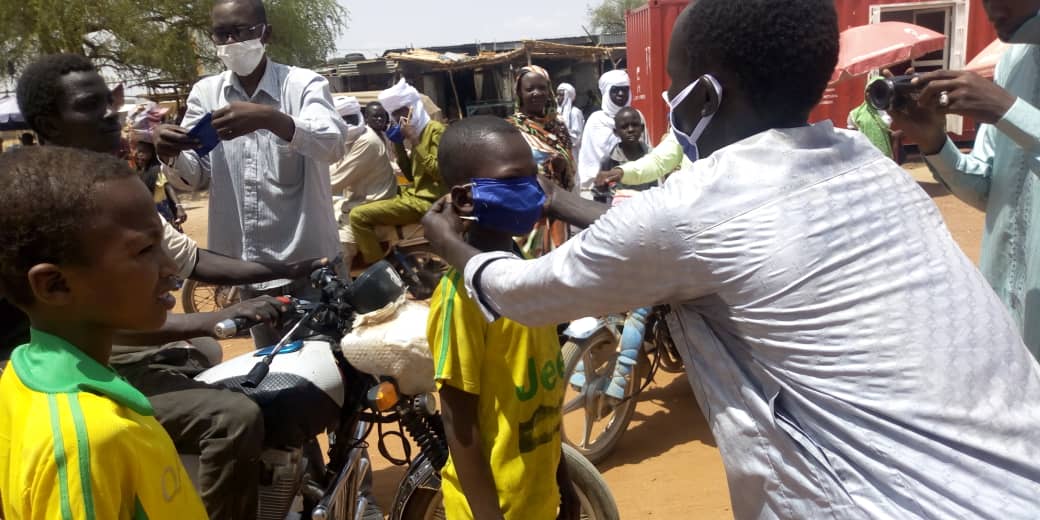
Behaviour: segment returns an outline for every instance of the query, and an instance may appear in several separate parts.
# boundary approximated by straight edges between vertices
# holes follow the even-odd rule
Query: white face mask
[[[217,46],[217,55],[229,70],[239,76],[247,76],[255,71],[265,54],[265,46],[261,41],[262,35],[261,38]]]
[[[703,115],[691,134],[687,135],[676,127],[674,114],[675,110],[700,83],[702,79],[708,79],[709,87],[714,89],[717,94],[719,104],[721,105],[723,90],[718,81],[712,75],[705,75],[690,84],[677,94],[674,100],[670,99],[666,90],[661,95],[669,106],[669,121],[672,132],[681,146],[684,153],[691,162],[696,162],[700,157],[697,142],[715,115],[714,111],[709,114]]]

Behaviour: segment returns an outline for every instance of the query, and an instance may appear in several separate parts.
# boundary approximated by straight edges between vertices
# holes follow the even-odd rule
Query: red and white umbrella
[[[965,70],[977,73],[984,77],[993,78],[996,65],[1009,45],[998,39],[989,45],[970,61],[964,68]]]
[[[851,78],[867,74],[872,71],[915,59],[944,48],[946,37],[942,34],[920,26],[901,22],[883,22],[875,24],[853,27],[842,32],[840,36],[840,49],[838,62],[830,82],[834,84]]]

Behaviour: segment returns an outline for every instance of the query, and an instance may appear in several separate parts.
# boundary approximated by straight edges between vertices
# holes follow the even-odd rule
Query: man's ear
[[[262,37],[261,38],[261,43],[265,44],[269,43],[272,37],[273,33],[273,25],[267,24]]]
[[[451,189],[451,202],[456,213],[461,216],[472,216],[474,212],[474,205],[471,186],[456,186]]]
[[[56,264],[43,263],[32,266],[27,274],[29,285],[35,301],[41,303],[52,306],[61,306],[68,305],[72,299],[72,292],[65,274]]]
[[[702,95],[704,95],[706,99],[701,112],[701,117],[705,117],[716,114],[720,107],[721,100],[718,91],[713,87],[710,79],[706,76],[702,76],[698,89],[703,89],[704,91]]]
[[[60,135],[61,125],[56,122],[52,117],[43,115],[38,115],[33,118],[33,127],[37,132],[42,141],[52,142],[54,138]]]

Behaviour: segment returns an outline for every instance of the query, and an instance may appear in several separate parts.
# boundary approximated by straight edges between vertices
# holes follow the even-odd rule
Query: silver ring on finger
[[[949,98],[949,93],[946,91],[942,91],[940,94],[938,104],[942,107],[947,107],[950,101]]]

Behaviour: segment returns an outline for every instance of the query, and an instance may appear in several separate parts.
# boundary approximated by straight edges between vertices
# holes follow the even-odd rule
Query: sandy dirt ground
[[[613,491],[622,519],[665,518],[712,519],[732,519],[729,493],[720,456],[711,434],[684,375],[666,374],[662,372],[642,395],[631,424],[611,456],[599,468]],[[977,261],[983,225],[982,213],[964,205],[933,180],[927,169],[922,164],[909,164],[906,169],[932,197],[944,216],[950,231],[969,257]],[[377,500],[387,506],[404,472],[403,468],[392,466],[372,449]],[[206,238],[207,202],[206,197],[185,195],[184,200],[189,216],[184,230],[203,244]],[[251,341],[239,339],[225,342],[225,359],[251,349]],[[373,434],[370,443],[377,442]]]

